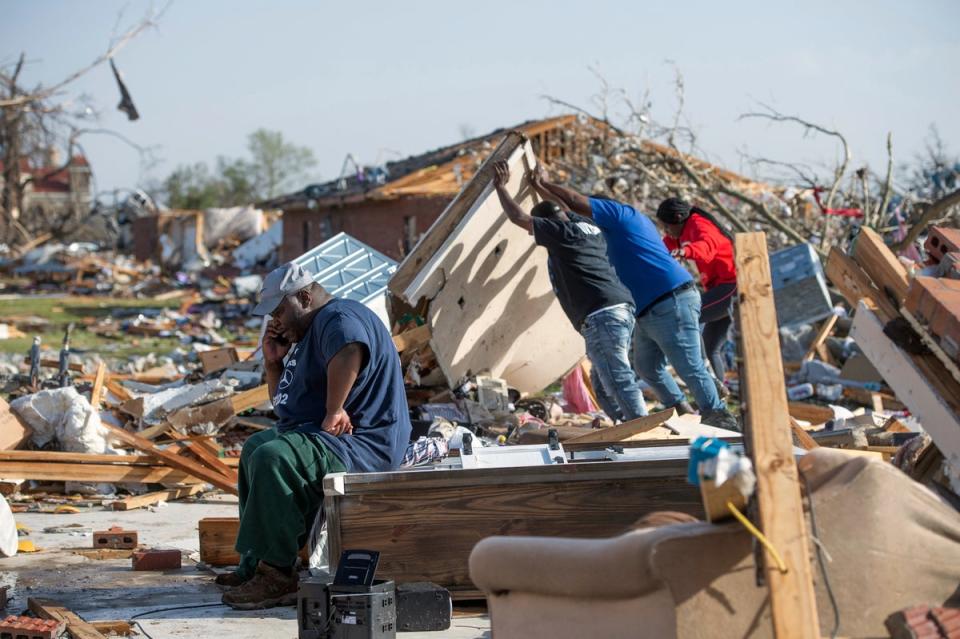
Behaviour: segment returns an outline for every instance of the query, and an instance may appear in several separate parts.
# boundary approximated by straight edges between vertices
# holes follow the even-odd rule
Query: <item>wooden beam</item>
[[[394,336],[392,338],[398,352],[403,352],[409,349],[419,348],[429,342],[431,334],[430,326],[427,323]]]
[[[118,511],[125,511],[153,505],[163,502],[176,500],[197,494],[205,490],[201,484],[187,487],[171,489],[127,497],[111,503],[112,509]]]
[[[237,487],[235,483],[230,481],[218,472],[204,466],[196,461],[182,457],[172,452],[160,448],[149,440],[129,432],[104,423],[108,436],[142,452],[156,456],[165,464],[206,481],[223,490],[232,494],[237,494]]]
[[[67,630],[74,639],[106,639],[96,628],[69,609],[52,600],[28,597],[28,608],[38,617],[66,623]]]
[[[826,263],[825,272],[830,281],[840,292],[852,308],[856,308],[860,299],[868,299],[878,307],[885,322],[897,316],[897,309],[886,296],[881,293],[873,284],[870,278],[855,261],[834,246],[830,251]]]
[[[824,320],[809,347],[802,361],[812,361],[816,355],[821,355],[820,348],[831,333],[838,319],[838,315],[834,314]]]
[[[201,462],[213,470],[221,474],[234,485],[238,482],[238,477],[237,472],[223,463],[214,452],[209,449],[201,440],[190,440],[172,428],[166,434],[172,439],[198,457]]]
[[[107,464],[13,461],[0,461],[0,477],[29,479],[39,481],[69,481],[119,483],[123,482],[144,483],[175,483],[192,484],[202,481],[195,476],[167,466],[150,466]]]
[[[799,402],[788,402],[788,412],[791,417],[800,420],[808,422],[813,425],[822,424],[830,420],[834,419],[834,412],[832,408],[809,403]]]
[[[765,554],[765,571],[769,588],[775,636],[819,639],[820,635],[806,527],[797,466],[793,456],[793,446],[766,239],[765,233],[743,233],[735,235],[735,251],[739,297],[738,313],[743,355],[741,387],[744,398],[744,420],[757,477],[760,528],[786,563],[786,572],[781,572],[769,550]]]
[[[819,445],[808,432],[801,427],[792,416],[790,419],[791,430],[800,447],[808,451],[818,447]]]
[[[854,259],[888,299],[892,300],[895,305],[901,305],[905,300],[909,284],[906,268],[884,242],[881,236],[868,226],[862,226],[853,243],[852,254]]]
[[[51,359],[45,359],[41,358],[40,367],[47,368],[59,369],[60,365],[59,360]],[[68,370],[76,372],[83,372],[83,365],[80,363],[68,363]],[[31,357],[27,356],[24,359],[25,364],[30,365],[32,362]]]
[[[676,414],[675,409],[671,408],[666,410],[658,412],[613,426],[600,429],[595,429],[585,434],[566,440],[563,444],[572,443],[618,442],[634,435],[648,431],[661,425]]]
[[[107,371],[105,363],[101,361],[98,364],[91,393],[90,402],[94,409],[99,411],[102,393]]]
[[[93,621],[89,623],[98,631],[102,633],[124,636],[129,636],[134,633],[134,629],[130,622],[118,620],[108,620],[106,621]]]
[[[106,380],[104,384],[108,390],[122,402],[129,401],[132,397],[129,391],[112,378]]]
[[[249,390],[238,393],[230,397],[235,415],[257,406],[269,400],[269,387],[265,384]]]

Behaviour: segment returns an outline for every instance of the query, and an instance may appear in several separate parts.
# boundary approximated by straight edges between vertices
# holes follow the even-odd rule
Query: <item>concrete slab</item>
[[[292,607],[245,612],[235,611],[220,603],[221,590],[212,583],[212,573],[198,568],[199,550],[197,523],[202,517],[236,517],[235,497],[218,498],[198,503],[171,503],[155,508],[121,512],[92,508],[77,514],[19,513],[16,521],[31,530],[29,538],[41,551],[0,560],[0,585],[11,585],[7,613],[18,613],[26,608],[28,597],[44,597],[56,600],[88,620],[131,620],[136,614],[143,629],[154,639],[193,637],[228,637],[232,639],[277,638],[297,638],[296,612]],[[91,559],[74,553],[73,549],[92,548],[92,531],[106,529],[115,524],[138,532],[141,545],[149,547],[179,548],[183,554],[183,569],[161,572],[133,572],[129,559]],[[478,639],[491,637],[489,618],[482,607],[475,611],[463,611],[448,631],[400,634],[404,639],[437,638]],[[42,529],[55,527],[64,532],[71,523],[88,532],[70,533],[62,532],[44,533]]]

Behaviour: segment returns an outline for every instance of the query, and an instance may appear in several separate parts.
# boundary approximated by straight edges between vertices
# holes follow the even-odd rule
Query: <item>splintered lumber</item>
[[[675,409],[672,408],[658,412],[613,426],[600,429],[594,429],[587,433],[564,441],[564,444],[571,443],[588,443],[619,442],[634,435],[648,431],[661,425],[676,414]]]
[[[838,319],[838,315],[832,314],[822,323],[818,331],[810,345],[802,361],[808,361],[813,360],[815,356],[819,355],[821,359],[825,359],[825,353],[822,349],[825,341],[832,331]]]
[[[234,484],[238,483],[238,477],[236,471],[229,467],[220,460],[216,453],[206,446],[204,440],[191,440],[181,434],[175,430],[172,429],[166,434],[172,439],[198,457],[201,462],[213,470],[221,474],[229,481]]]
[[[897,316],[897,309],[887,297],[876,288],[870,278],[856,262],[836,247],[832,247],[826,263],[825,272],[828,278],[844,297],[851,307],[855,308],[860,299],[868,299],[878,306],[885,322]]]
[[[236,539],[239,529],[239,518],[206,518],[200,519],[198,524],[200,561],[212,566],[227,566],[239,564],[240,557],[235,548]]]
[[[60,365],[59,360],[41,358],[40,366],[44,368],[54,368],[59,369]],[[69,362],[68,365],[68,370],[83,373],[83,365],[80,363]],[[26,356],[24,360],[25,364],[29,365],[33,362],[30,356]]]
[[[244,411],[257,406],[269,400],[269,393],[268,386],[265,384],[249,390],[238,393],[230,397],[234,413],[238,414]]]
[[[185,458],[167,450],[162,449],[149,440],[108,424],[103,424],[104,428],[108,431],[108,435],[117,440],[140,451],[158,457],[162,463],[190,474],[210,483],[215,486],[232,494],[237,494],[237,488],[235,484],[218,472],[190,459]]]
[[[112,379],[105,380],[105,385],[108,390],[122,402],[128,401],[132,398],[131,394],[120,384]]]
[[[69,609],[52,600],[30,597],[28,601],[28,608],[38,617],[66,623],[68,633],[75,639],[105,639],[103,635],[91,624]]]
[[[873,281],[874,285],[878,287],[895,305],[902,305],[906,297],[909,286],[908,276],[906,269],[893,252],[886,245],[881,237],[871,228],[862,226],[853,243],[852,250],[853,258]]]
[[[399,353],[411,349],[418,348],[428,343],[430,339],[431,333],[429,325],[424,324],[394,336],[392,339]]]
[[[99,410],[100,406],[102,392],[104,385],[106,374],[106,364],[102,361],[98,364],[95,376],[90,399],[91,404],[95,410]]]
[[[738,288],[740,299],[738,307],[743,359],[741,381],[744,403],[745,424],[757,477],[760,528],[786,563],[787,571],[782,573],[772,555],[766,550],[764,566],[769,589],[775,637],[820,638],[819,625],[798,471],[794,456],[779,337],[765,233],[742,233],[735,236],[735,250]]]
[[[182,488],[177,488],[128,497],[112,502],[111,506],[113,510],[122,511],[130,510],[153,505],[163,502],[176,500],[197,494],[203,491],[203,485],[196,485]]]
[[[897,396],[917,419],[946,458],[954,465],[960,466],[960,416],[951,404],[960,401],[960,395],[948,396],[939,391],[935,382],[954,381],[948,374],[945,380],[931,379],[917,364],[917,358],[909,355],[893,343],[883,332],[883,322],[862,302],[855,314],[851,335]]]
[[[167,466],[149,465],[76,462],[16,460],[0,460],[0,477],[29,479],[39,481],[69,481],[119,483],[127,482],[140,483],[162,483],[195,484],[202,480],[182,471]],[[34,452],[32,451],[7,451],[11,452]]]

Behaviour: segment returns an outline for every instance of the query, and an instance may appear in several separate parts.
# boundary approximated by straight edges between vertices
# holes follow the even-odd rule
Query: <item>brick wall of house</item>
[[[283,243],[281,249],[281,260],[289,261],[308,251],[333,235],[342,231],[390,257],[401,260],[406,251],[405,242],[408,227],[414,231],[417,238],[427,230],[449,203],[450,199],[445,197],[431,198],[410,198],[376,202],[372,201],[332,208],[304,209],[290,209],[283,212]]]

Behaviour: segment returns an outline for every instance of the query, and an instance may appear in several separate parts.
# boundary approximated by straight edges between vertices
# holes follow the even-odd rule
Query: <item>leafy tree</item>
[[[301,147],[284,140],[282,133],[278,131],[271,131],[261,128],[249,135],[247,147],[252,159],[248,166],[258,195],[265,199],[275,197],[281,194],[284,188],[296,188],[293,183],[306,181],[308,174],[307,170],[317,165],[312,150],[306,147]]]
[[[172,208],[186,208],[195,209],[241,205],[274,197],[287,190],[293,190],[308,179],[308,170],[317,164],[310,148],[298,146],[285,140],[281,132],[259,129],[248,136],[247,147],[250,159],[218,157],[214,171],[203,162],[179,166],[163,181],[161,198]]]

